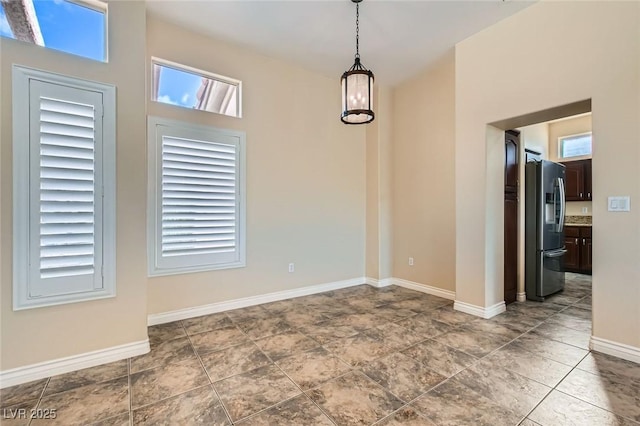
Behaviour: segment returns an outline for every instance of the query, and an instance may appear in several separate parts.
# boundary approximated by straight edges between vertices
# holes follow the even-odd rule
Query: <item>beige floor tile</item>
[[[607,377],[582,370],[575,369],[557,386],[557,390],[604,409],[624,417],[640,422],[640,387],[636,384],[632,384],[627,381],[618,381],[612,376]]]
[[[618,382],[631,384],[640,387],[640,364],[596,352],[592,352],[580,362],[577,367],[578,369],[590,372],[610,379]]]
[[[271,358],[271,360],[276,361],[289,356],[312,349],[319,346],[319,343],[297,331],[290,331],[285,333],[256,340],[255,342],[262,351]]]
[[[116,379],[96,384],[89,385],[73,389],[66,392],[58,393],[42,398],[37,409],[56,409],[56,419],[34,419],[30,425],[81,425],[90,424],[122,414],[129,412],[129,400],[128,377],[121,377]]]
[[[215,426],[225,426],[231,424],[218,397],[215,393],[211,385],[204,386],[141,408],[133,412],[133,425],[188,425],[203,424]]]
[[[369,377],[396,396],[406,402],[410,401],[422,394],[446,379],[447,378],[428,368],[423,364],[407,356],[400,353],[395,353],[369,363],[363,366],[362,371]]]
[[[551,391],[549,387],[511,371],[509,365],[499,366],[487,361],[481,361],[456,375],[453,380],[457,381],[481,395],[493,401],[502,407],[524,417]]]
[[[553,360],[542,357],[527,351],[512,343],[485,357],[483,360],[493,365],[502,366],[508,366],[509,369],[523,376],[536,381],[550,387],[554,387],[568,374],[572,367]]]
[[[299,386],[304,390],[316,387],[329,380],[344,374],[350,370],[350,366],[324,348],[319,347],[314,349],[299,353],[276,362],[279,367]]]
[[[388,322],[368,331],[368,335],[377,335],[377,338],[385,343],[385,345],[394,350],[401,350],[426,339],[418,333],[414,333],[403,327],[398,323]]]
[[[450,377],[477,361],[476,357],[457,350],[433,340],[426,340],[400,352],[420,362],[429,368],[446,377]]]
[[[590,333],[575,330],[551,323],[545,322],[531,331],[532,334],[541,336],[545,338],[578,347],[587,350],[589,349]]]
[[[30,416],[32,412],[31,410],[36,408],[39,401],[40,400],[36,399],[35,400],[25,401],[12,406],[3,407],[0,411],[0,424],[3,426],[27,426],[31,420]]]
[[[298,329],[301,333],[315,340],[321,344],[325,344],[336,339],[352,336],[358,333],[353,327],[347,325],[341,324],[334,319],[315,324],[304,326]]]
[[[414,409],[410,407],[405,407],[376,423],[375,426],[435,426],[435,424],[420,414]]]
[[[196,334],[228,327],[232,326],[232,323],[229,317],[224,313],[216,313],[208,315],[183,320],[182,323],[188,334],[192,335]]]
[[[552,317],[547,321],[550,323],[555,324],[569,328],[579,331],[587,333],[591,333],[591,320],[578,317],[573,315],[565,314],[564,312],[560,312]]]
[[[478,317],[458,311],[454,310],[452,306],[445,306],[445,307],[434,310],[431,316],[432,319],[441,322],[454,326],[460,326],[473,320],[474,320]]]
[[[201,355],[209,352],[221,350],[233,346],[249,341],[249,339],[236,325],[194,335],[190,337],[193,346],[197,353]]]
[[[317,404],[339,425],[354,425],[371,424],[385,417],[401,407],[404,403],[360,372],[351,372],[312,390],[307,392],[311,399]]]
[[[127,412],[122,414],[99,421],[95,423],[91,424],[91,426],[130,426],[131,422],[130,417],[130,413]]]
[[[479,333],[487,333],[501,336],[509,340],[515,339],[522,334],[519,327],[510,326],[507,322],[502,324],[483,319],[478,319],[465,324],[463,328]]]
[[[125,359],[120,361],[80,370],[52,377],[45,390],[45,396],[79,387],[102,382],[120,377],[127,376],[129,373],[128,360]]]
[[[252,339],[258,339],[270,336],[284,333],[293,329],[291,324],[279,316],[275,316],[273,317],[265,318],[258,321],[255,320],[251,320],[235,323],[246,335]]]
[[[554,360],[570,366],[575,366],[587,355],[588,351],[574,346],[565,344],[557,341],[551,340],[536,334],[530,333],[526,333],[513,342],[513,345],[539,356]]]
[[[397,322],[397,324],[407,329],[413,334],[420,336],[422,340],[440,335],[449,331],[453,330],[453,326],[433,319],[428,316],[428,314],[420,314]]]
[[[306,395],[301,395],[277,405],[236,424],[246,426],[272,426],[276,425],[281,426],[333,426],[333,424],[329,419],[314,403],[310,401]]]
[[[45,386],[49,380],[49,378],[38,380],[2,389],[0,389],[0,408],[7,407],[31,400],[36,400],[40,398],[43,392]]]
[[[201,355],[202,362],[210,378],[213,382],[270,364],[271,362],[263,352],[252,342],[248,342],[217,351]]]
[[[589,425],[598,426],[637,426],[637,423],[622,418],[612,413],[558,391],[555,390],[527,417],[542,426],[585,426]]]
[[[299,388],[278,368],[274,365],[270,365],[222,380],[214,384],[233,422],[235,422],[300,394]]]
[[[148,332],[149,338],[151,345],[159,344],[158,343],[186,336],[186,332],[180,320],[175,322],[167,323],[148,327]]]
[[[522,420],[520,416],[505,408],[456,381],[448,380],[411,403],[412,407],[438,425],[480,425],[484,426],[503,425],[516,425]]]
[[[187,391],[210,383],[208,378],[198,359],[178,364],[170,364],[152,369],[142,371],[131,375],[131,389],[132,395],[131,399],[132,407],[135,409]]]
[[[131,373],[133,373],[171,363],[179,363],[196,359],[196,356],[188,337],[183,337],[175,339],[161,342],[151,346],[151,351],[147,354],[131,358]]]
[[[335,340],[324,345],[324,347],[353,367],[360,366],[364,363],[381,357],[391,352],[393,350],[385,345],[375,334],[371,335],[364,332],[353,336]]]
[[[480,358],[508,343],[511,339],[500,335],[489,333],[480,333],[476,330],[470,329],[463,326],[435,337],[434,340],[476,357]]]

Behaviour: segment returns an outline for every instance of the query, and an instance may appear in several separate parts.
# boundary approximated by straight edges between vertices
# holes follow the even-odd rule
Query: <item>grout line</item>
[[[234,422],[231,417],[229,412],[213,382],[209,373],[204,365],[200,355],[193,344],[191,337],[187,332],[186,328],[181,320],[181,324],[184,330],[187,335],[188,340],[192,350],[195,354],[197,359],[199,362],[201,367],[205,373],[209,381],[209,386],[213,391],[222,407],[224,412],[231,424],[235,423]],[[237,328],[242,332],[237,326]],[[227,314],[227,318],[229,318]]]
[[[129,426],[133,426],[133,419],[132,400],[133,394],[132,390],[131,375],[131,358],[128,358],[127,361],[128,382],[129,402]]]

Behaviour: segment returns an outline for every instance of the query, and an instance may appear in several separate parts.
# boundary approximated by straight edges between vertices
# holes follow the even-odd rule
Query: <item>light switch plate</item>
[[[615,196],[613,197],[608,197],[608,211],[619,212],[626,212],[630,211],[630,196]]]

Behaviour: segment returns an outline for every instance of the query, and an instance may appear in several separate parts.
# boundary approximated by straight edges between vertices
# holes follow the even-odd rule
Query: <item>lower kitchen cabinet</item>
[[[564,241],[567,252],[564,257],[564,262],[565,270],[569,272],[573,272],[591,274],[592,268],[592,231],[591,227],[583,226],[566,226],[564,229],[565,233],[565,237]]]

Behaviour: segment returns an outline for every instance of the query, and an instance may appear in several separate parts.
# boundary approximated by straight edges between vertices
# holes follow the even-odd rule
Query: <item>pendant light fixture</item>
[[[355,61],[353,65],[348,71],[344,72],[341,79],[342,91],[342,106],[341,121],[346,124],[365,124],[374,120],[373,103],[373,91],[374,75],[361,64],[359,52],[359,3],[363,0],[351,0],[356,6],[356,48]]]

